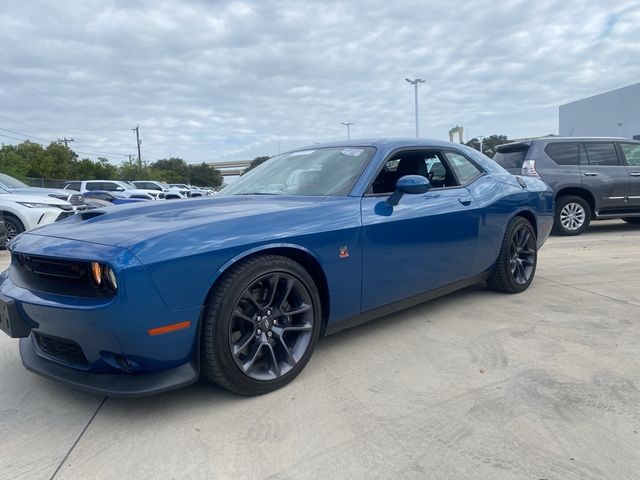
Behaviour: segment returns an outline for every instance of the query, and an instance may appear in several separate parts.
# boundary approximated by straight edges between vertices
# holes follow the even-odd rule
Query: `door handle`
[[[463,205],[465,206],[469,206],[470,205],[472,201],[471,197],[458,197],[459,202]]]
[[[598,174],[594,172],[584,172],[584,176],[597,176]]]
[[[630,176],[639,177],[640,177],[640,172],[632,172],[631,171]]]

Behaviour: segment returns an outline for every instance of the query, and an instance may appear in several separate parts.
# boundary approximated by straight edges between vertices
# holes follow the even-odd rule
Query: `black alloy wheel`
[[[535,238],[529,226],[522,224],[514,231],[511,239],[510,248],[510,267],[513,280],[520,285],[525,285],[530,279],[533,273],[535,267],[536,257],[536,251]]]
[[[317,342],[321,326],[320,301],[314,281],[302,266],[289,258],[275,255],[263,255],[240,262],[222,277],[208,299],[203,317],[201,356],[201,370],[204,377],[240,394],[247,395],[258,395],[280,388],[297,376],[309,360]]]
[[[512,219],[507,228],[495,266],[487,282],[488,286],[495,290],[510,293],[518,293],[525,290],[533,280],[537,264],[537,241],[535,232],[528,220],[519,216]]]
[[[306,351],[311,341],[314,319],[312,303],[310,293],[298,278],[286,272],[267,273],[259,278],[244,290],[233,311],[229,333],[229,345],[236,365],[249,377],[256,380],[274,380],[288,373],[299,361]]]

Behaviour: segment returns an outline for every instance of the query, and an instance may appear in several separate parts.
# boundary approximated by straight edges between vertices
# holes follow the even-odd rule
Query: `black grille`
[[[80,205],[84,204],[84,199],[83,195],[79,194],[71,194],[68,200],[72,205]]]
[[[89,274],[87,272],[87,267],[85,263],[67,261],[59,260],[61,261],[52,260],[47,258],[17,254],[15,257],[18,264],[31,273],[45,277],[59,277],[71,279],[81,279]]]
[[[44,335],[37,333],[33,333],[38,346],[42,351],[44,353],[52,357],[59,359],[68,363],[75,364],[81,366],[87,366],[88,362],[81,348],[76,342],[66,339]]]
[[[72,211],[62,211],[56,219],[56,221],[59,221],[65,218],[67,218],[74,215],[74,212]]]
[[[69,296],[92,297],[111,297],[115,293],[110,289],[96,287],[91,279],[90,270],[90,262],[67,260],[14,253],[12,255],[12,262],[9,274],[13,282],[23,288]]]

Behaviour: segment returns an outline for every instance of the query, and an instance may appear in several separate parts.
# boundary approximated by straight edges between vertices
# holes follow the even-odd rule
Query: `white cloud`
[[[313,142],[345,137],[342,121],[353,121],[352,137],[409,136],[413,134],[413,91],[403,78],[417,76],[426,80],[420,91],[422,135],[443,139],[452,125],[463,125],[471,135],[502,133],[515,137],[557,132],[557,106],[562,103],[639,81],[640,9],[637,2],[561,1],[464,2],[460,4],[398,0],[299,2],[160,1],[128,2],[113,0],[33,2],[7,1],[0,19],[0,70],[48,95],[43,94],[0,73],[1,127],[41,138],[76,137],[78,150],[135,153],[135,142],[130,127],[140,124],[143,156],[150,161],[173,154],[191,161],[248,158]]]

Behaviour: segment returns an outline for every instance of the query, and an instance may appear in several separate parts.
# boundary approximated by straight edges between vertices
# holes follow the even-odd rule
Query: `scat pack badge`
[[[349,254],[347,246],[345,245],[346,246],[341,246],[339,250],[339,257],[340,259],[344,259],[349,257]]]

